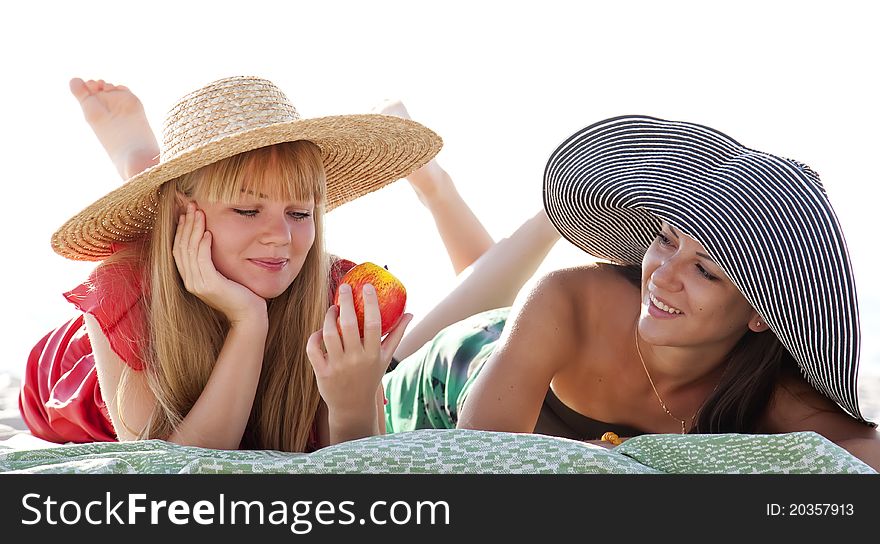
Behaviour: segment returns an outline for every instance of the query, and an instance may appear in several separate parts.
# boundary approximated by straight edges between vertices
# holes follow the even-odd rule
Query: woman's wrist
[[[229,320],[231,328],[241,329],[256,330],[264,329],[268,332],[268,312],[265,305],[261,308],[257,308],[238,314],[234,316],[230,315],[226,316]]]
[[[371,404],[362,410],[329,410],[328,415],[331,443],[335,444],[379,434],[379,429],[375,407]]]
[[[253,316],[253,317],[230,322],[229,332],[227,338],[233,337],[246,338],[249,343],[258,343],[263,348],[268,334],[269,323],[267,317]]]

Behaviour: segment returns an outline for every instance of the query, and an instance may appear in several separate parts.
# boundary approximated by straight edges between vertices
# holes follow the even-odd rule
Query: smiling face
[[[750,327],[758,332],[763,326],[759,316],[718,265],[714,263],[703,246],[692,238],[664,223],[661,230],[645,254],[642,264],[641,312],[639,318],[639,333],[643,339],[655,345],[678,346],[700,346],[721,348],[725,352],[729,351]]]
[[[264,148],[232,157],[209,166],[195,175],[190,186],[181,188],[205,215],[205,226],[212,236],[211,256],[215,267],[223,276],[244,286],[263,298],[272,299],[282,294],[299,275],[315,241],[320,219],[316,202],[323,201],[326,182],[320,152],[311,142],[298,141]]]
[[[257,196],[250,190],[235,202],[198,202],[197,206],[205,212],[206,227],[212,234],[213,242],[211,252],[214,265],[222,275],[246,287],[263,298],[270,299],[282,294],[298,275],[315,239],[314,203],[306,201],[279,201]]]

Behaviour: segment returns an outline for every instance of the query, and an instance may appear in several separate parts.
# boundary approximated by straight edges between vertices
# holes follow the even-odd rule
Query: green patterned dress
[[[438,333],[434,339],[403,361],[383,378],[383,383],[387,402],[385,406],[386,432],[390,433],[423,429],[455,429],[460,408],[476,377],[498,342],[509,312],[509,308],[501,308],[481,313],[449,326]]]

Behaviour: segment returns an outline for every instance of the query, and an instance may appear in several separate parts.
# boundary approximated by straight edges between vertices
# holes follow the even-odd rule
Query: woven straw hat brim
[[[432,159],[442,147],[442,140],[436,133],[414,121],[380,114],[360,114],[304,119],[260,127],[213,140],[154,166],[135,176],[120,187],[91,204],[64,224],[52,237],[52,247],[59,254],[69,259],[93,261],[101,260],[112,254],[111,245],[137,240],[150,230],[157,212],[159,187],[166,182],[205,166],[240,153],[275,144],[299,140],[308,140],[320,147],[327,178],[327,211],[405,177]]]
[[[807,382],[858,420],[865,421],[858,407],[857,383],[860,340],[858,304],[850,260],[840,225],[817,175],[802,163],[746,148],[724,134],[704,126],[640,116],[624,116],[601,121],[576,133],[555,149],[546,166],[544,182],[544,206],[552,222],[567,240],[591,255],[620,264],[640,265],[663,220],[700,242],[797,361]]]

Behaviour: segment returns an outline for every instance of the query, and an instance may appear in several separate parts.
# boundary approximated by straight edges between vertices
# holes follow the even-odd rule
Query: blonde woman
[[[92,128],[127,182],[67,222],[53,237],[53,248],[65,258],[102,261],[88,281],[65,295],[84,313],[41,339],[30,356],[20,402],[22,417],[35,435],[58,442],[153,438],[212,448],[257,448],[304,451],[384,431],[383,397],[378,384],[394,352],[402,359],[442,327],[470,313],[508,303],[558,237],[543,219],[531,221],[516,240],[495,244],[458,195],[448,176],[432,160],[442,142],[433,132],[412,121],[386,115],[363,115],[301,120],[282,92],[270,82],[255,78],[232,78],[215,82],[184,97],[168,114],[161,155],[137,98],[124,87],[75,79],[70,84]],[[400,344],[411,315],[406,314],[390,332],[368,327],[362,340],[358,335],[349,289],[344,285],[341,306],[328,308],[328,298],[351,263],[325,255],[322,240],[322,213],[406,175],[432,214],[457,272],[483,254],[495,255],[434,311]],[[510,282],[495,282],[476,300],[470,293],[525,250],[533,255],[533,267],[521,266]],[[365,289],[367,321],[376,321],[379,312],[373,290]],[[400,103],[386,106],[387,113],[408,117]]]

